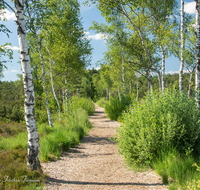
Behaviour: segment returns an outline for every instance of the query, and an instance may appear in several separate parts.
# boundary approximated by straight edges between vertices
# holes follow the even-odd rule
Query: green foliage
[[[99,107],[105,108],[106,104],[107,103],[106,98],[101,98],[100,100],[96,102]]]
[[[21,101],[0,101],[0,117],[4,119],[5,120],[9,120],[7,119],[17,122],[24,121],[23,104],[23,102]]]
[[[131,104],[131,100],[127,95],[126,97],[122,95],[121,94],[121,99],[120,101],[118,96],[117,96],[113,98],[110,98],[110,99],[107,104],[106,102],[105,109],[105,111],[108,117],[112,120],[118,120],[119,117],[122,116],[122,112]]]
[[[69,107],[70,112],[79,109],[77,108],[81,108],[84,109],[87,113],[88,115],[92,115],[95,111],[95,107],[93,101],[89,98],[79,98],[75,96],[72,97],[72,102],[70,102]]]
[[[174,149],[170,149],[168,150],[162,151],[158,157],[154,160],[152,165],[153,167],[162,178],[163,179],[163,183],[168,184],[169,182],[169,189],[178,189],[178,187],[181,187],[181,189],[188,189],[188,188],[192,183],[200,179],[200,174],[196,169],[195,165],[193,164],[197,161],[196,160],[191,154],[185,155],[186,154],[181,154]],[[189,189],[193,189],[191,188],[189,188]]]
[[[130,165],[139,164],[144,164],[149,165],[153,159],[159,155],[161,151],[168,149],[170,147],[174,147],[180,153],[185,153],[189,150],[193,152],[191,153],[196,156],[200,155],[200,140],[199,136],[200,130],[199,121],[200,113],[195,103],[195,99],[189,99],[186,94],[174,91],[171,92],[166,90],[166,94],[156,94],[158,95],[152,93],[144,99],[141,103],[137,103],[133,104],[132,109],[128,113],[124,114],[124,123],[119,130],[119,137],[118,139],[120,151],[123,155],[125,159]]]
[[[87,133],[88,129],[92,127],[88,119],[88,115],[87,115],[86,111],[81,108],[79,109],[74,111],[70,114],[63,120],[59,122],[54,123],[54,128],[51,128],[47,126],[47,128],[44,127],[43,130],[44,137],[41,139],[40,148],[40,156],[41,160],[46,161],[53,159],[56,157],[59,158],[62,152],[67,150],[71,147],[73,147],[79,143],[81,138]]]

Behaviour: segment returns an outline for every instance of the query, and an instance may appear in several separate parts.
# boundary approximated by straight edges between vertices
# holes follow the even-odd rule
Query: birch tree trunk
[[[56,100],[59,111],[59,120],[61,120],[61,114],[60,109],[60,105],[55,92],[53,83],[52,68],[52,64],[51,57],[49,49],[48,50],[49,58],[50,68],[50,72],[51,82],[52,90],[55,100]]]
[[[79,95],[79,88],[77,86],[77,98]]]
[[[189,86],[188,91],[188,97],[190,97],[191,91],[191,86],[193,73],[192,71],[190,74]]]
[[[106,95],[106,99],[108,102],[108,87],[106,90],[107,94]]]
[[[131,25],[138,31],[142,44],[144,50],[149,60],[149,61],[152,66],[154,70],[157,74],[159,83],[160,90],[162,89],[161,82],[161,77],[160,73],[157,68],[156,68],[151,56],[148,51],[145,44],[142,32],[141,32],[140,28],[139,28],[133,23],[125,9],[123,4],[121,4],[123,13],[127,18]]]
[[[196,85],[195,83],[196,95],[196,102],[198,107],[200,107],[200,0],[195,0],[196,4],[196,41],[197,55],[197,59],[196,70],[195,79],[196,79],[195,81]]]
[[[31,14],[29,8],[28,1],[26,0],[25,2],[27,6],[27,9],[29,17],[29,22],[31,23],[31,27],[33,28],[31,28],[34,34],[37,41],[39,51],[40,55],[41,63],[42,70],[43,86],[43,91],[45,95],[45,102],[47,111],[48,119],[48,120],[50,127],[54,127],[53,126],[51,118],[51,115],[48,103],[47,93],[46,92],[45,81],[45,77],[44,64],[43,57],[41,49],[41,41],[40,41],[33,23],[32,24],[32,19]]]
[[[44,64],[43,57],[41,49],[41,43],[36,32],[34,32],[35,34],[35,36],[37,40],[39,50],[41,62],[42,71],[43,87],[43,91],[45,95],[45,102],[47,111],[48,119],[48,120],[50,127],[54,127],[53,126],[51,118],[51,115],[49,107],[47,95],[45,83],[45,77]]]
[[[68,88],[68,92],[70,101],[72,104],[72,98],[70,90],[70,88]]]
[[[161,44],[160,49],[161,47],[162,57],[162,91],[164,94],[165,90],[165,51],[162,46]]]
[[[183,90],[183,75],[184,59],[184,50],[185,46],[184,33],[184,0],[181,0],[181,61],[179,75],[179,88],[182,92]]]
[[[63,100],[63,106],[65,102],[65,92],[63,87],[62,91],[63,97],[62,96]]]
[[[67,85],[67,80],[65,78],[65,82],[66,90],[65,88],[66,101],[66,109],[69,114],[69,97]]]
[[[126,96],[125,85],[125,75],[124,62],[124,57],[122,53],[122,77],[123,85],[123,89],[124,93],[123,91],[124,97]]]
[[[23,9],[24,5],[22,0],[15,0],[15,12],[17,19],[16,24],[17,22],[18,40],[19,40],[20,54],[21,64],[23,76],[24,90],[25,95],[24,106],[25,122],[26,122],[28,137],[28,145],[27,164],[27,168],[33,170],[37,170],[41,171],[41,168],[39,158],[40,147],[39,142],[39,137],[37,129],[37,127],[35,119],[35,101],[34,88],[31,69],[29,53],[27,42],[26,31],[24,13]]]
[[[119,86],[119,81],[118,76],[117,74],[117,79],[118,91],[119,101],[121,101],[121,98]]]

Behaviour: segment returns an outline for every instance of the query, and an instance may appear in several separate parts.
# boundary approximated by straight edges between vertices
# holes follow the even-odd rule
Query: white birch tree
[[[29,52],[27,41],[26,30],[26,24],[24,16],[24,1],[22,0],[15,0],[15,12],[4,0],[4,3],[12,9],[16,16],[17,20],[16,22],[17,24],[18,37],[20,50],[20,54],[21,64],[23,76],[24,91],[25,95],[24,106],[24,110],[25,120],[27,128],[28,138],[28,145],[27,164],[27,168],[31,170],[36,170],[41,171],[41,167],[39,157],[40,148],[39,141],[39,137],[37,129],[37,127],[35,119],[35,101],[34,88],[31,69],[30,61]]]
[[[196,102],[198,107],[200,107],[200,0],[195,0],[196,4],[196,42],[197,58],[196,69],[195,80],[196,78],[195,82],[196,96]]]
[[[184,52],[185,46],[184,31],[184,0],[181,0],[181,61],[179,75],[179,88],[182,92],[183,90],[183,75],[184,59]]]
[[[37,10],[30,10],[30,8],[27,0],[25,2],[28,15],[29,22],[31,33],[32,31],[37,41],[37,43],[39,51],[41,62],[42,73],[42,77],[43,91],[45,95],[45,103],[47,111],[49,126],[52,127],[53,127],[51,116],[49,105],[46,89],[45,80],[45,76],[44,61],[43,57],[41,43],[42,45],[42,36],[40,39],[37,33],[36,26],[35,28],[36,23],[34,22],[38,19],[32,17],[31,12],[32,11],[36,12],[35,11]],[[42,28],[41,24],[39,27]],[[34,2],[33,3],[34,5]]]

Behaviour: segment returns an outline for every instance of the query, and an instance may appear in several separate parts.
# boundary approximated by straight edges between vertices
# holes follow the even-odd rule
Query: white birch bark
[[[52,89],[53,94],[55,99],[57,103],[59,114],[59,120],[61,120],[61,116],[60,105],[55,92],[53,83],[52,68],[52,64],[51,57],[49,49],[47,49],[48,51],[49,56],[50,70],[51,83]]]
[[[117,81],[118,91],[119,101],[121,101],[121,98],[119,86],[119,79],[117,74]]]
[[[124,96],[126,96],[125,85],[125,75],[124,62],[124,57],[122,53],[122,74],[123,88],[123,92]]]
[[[77,86],[77,98],[79,95],[79,88]]]
[[[107,94],[106,95],[106,100],[108,101],[109,100],[108,97],[108,87],[106,90]]]
[[[43,89],[43,91],[45,95],[45,102],[47,111],[48,119],[48,120],[50,127],[53,127],[51,116],[50,110],[49,107],[47,95],[45,83],[45,77],[44,64],[43,57],[41,49],[41,45],[37,34],[35,31],[35,36],[37,40],[39,50],[41,62],[42,72]]]
[[[165,51],[162,46],[161,44],[160,49],[161,47],[162,57],[162,91],[164,94],[165,90]]]
[[[29,53],[27,42],[25,23],[24,13],[23,9],[24,5],[22,0],[15,0],[15,11],[17,19],[16,24],[17,22],[18,40],[19,40],[20,54],[21,64],[23,76],[24,92],[25,93],[24,108],[25,120],[27,128],[28,138],[28,145],[27,164],[27,168],[33,170],[41,170],[41,168],[39,158],[40,147],[39,142],[39,137],[37,129],[37,127],[35,119],[35,101],[34,88],[31,69]]]
[[[40,55],[41,63],[42,71],[43,87],[43,91],[45,95],[45,102],[47,111],[48,119],[48,120],[50,127],[54,127],[53,126],[51,118],[51,115],[48,103],[47,93],[46,92],[45,81],[45,77],[44,64],[43,57],[41,49],[41,41],[40,41],[38,36],[37,33],[36,29],[35,28],[33,23],[32,26],[32,30],[34,34],[37,41],[39,51]],[[29,17],[30,23],[32,22],[32,19],[28,4],[28,1],[26,0],[27,9]]]
[[[182,92],[183,90],[183,75],[184,59],[184,50],[185,46],[184,33],[184,0],[181,0],[181,61],[179,75],[179,88]]]
[[[123,12],[123,13],[127,18],[131,25],[138,31],[142,44],[143,47],[146,54],[148,58],[150,63],[152,66],[154,70],[157,74],[159,83],[160,90],[162,89],[161,78],[160,72],[158,70],[155,66],[155,65],[151,57],[151,56],[148,51],[145,44],[142,32],[141,31],[132,21],[126,11],[123,5],[124,4],[121,4]]]
[[[67,85],[67,80],[65,78],[65,83],[66,89],[65,90],[66,100],[65,104],[66,102],[66,109],[69,114],[69,95]]]
[[[65,92],[64,88],[62,88],[62,92],[63,104],[63,108],[64,110],[65,100]]]
[[[196,78],[195,82],[196,96],[196,102],[198,107],[200,107],[200,0],[195,0],[196,4],[196,40],[197,56],[197,62],[196,67],[195,80]]]

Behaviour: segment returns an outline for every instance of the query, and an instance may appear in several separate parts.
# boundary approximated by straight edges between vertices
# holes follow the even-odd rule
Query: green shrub
[[[87,115],[92,115],[95,111],[95,107],[93,101],[89,98],[79,98],[75,96],[72,97],[72,102],[73,103],[69,102],[69,108],[70,112],[74,112],[73,111],[78,109],[81,108],[85,110],[87,110],[85,111],[89,114]]]
[[[112,120],[118,120],[119,117],[122,116],[122,112],[131,104],[131,100],[130,97],[121,96],[121,100],[120,101],[118,95],[117,97],[111,98],[110,99],[108,102],[109,103],[106,103],[105,107],[105,111],[108,117]]]
[[[148,96],[140,103],[136,103],[132,105],[132,109],[127,113],[124,114],[124,123],[118,131],[119,131],[118,143],[120,151],[123,155],[125,159],[130,165],[139,164],[144,164],[149,165],[153,159],[159,155],[163,151],[170,147],[174,147],[180,153],[185,153],[189,151],[196,156],[200,155],[200,122],[199,124],[200,113],[195,103],[195,99],[189,99],[186,94],[179,92],[171,92],[166,90],[165,94],[160,94],[156,95],[152,93]]]
[[[105,108],[107,102],[105,97],[102,98],[98,101],[96,102],[99,107]]]

